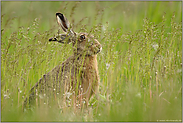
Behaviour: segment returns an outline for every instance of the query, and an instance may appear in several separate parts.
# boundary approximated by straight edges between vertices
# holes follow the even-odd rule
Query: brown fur
[[[63,43],[64,41],[73,43],[74,55],[70,57],[64,62],[53,69],[42,77],[35,85],[30,91],[30,95],[28,96],[24,102],[24,106],[27,106],[28,102],[31,103],[35,103],[40,104],[41,100],[45,102],[50,102],[50,99],[51,101],[54,96],[54,100],[62,100],[62,101],[67,98],[67,93],[70,92],[72,96],[73,97],[77,100],[78,99],[80,103],[80,105],[83,100],[85,100],[87,105],[89,100],[93,94],[98,93],[99,82],[99,78],[97,62],[97,53],[100,52],[101,48],[101,44],[91,35],[90,36],[86,33],[76,33],[72,30],[68,31],[69,27],[65,29],[64,26],[66,26],[65,22],[69,23],[65,17],[65,16],[61,15],[62,19],[58,21],[59,25],[66,30],[70,34],[62,34],[54,38],[48,39],[51,41],[57,41]],[[61,13],[56,13],[56,14],[58,20]],[[71,36],[69,37],[67,39],[67,36]]]

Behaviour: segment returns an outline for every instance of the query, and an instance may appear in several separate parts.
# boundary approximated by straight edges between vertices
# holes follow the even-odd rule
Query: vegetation
[[[1,1],[2,10],[1,15],[1,121],[156,121],[182,121],[182,2],[126,2],[47,2],[15,2]],[[98,63],[100,78],[100,99],[98,100],[94,96],[90,101],[89,114],[82,110],[75,110],[72,106],[65,109],[59,108],[53,105],[37,108],[30,112],[22,112],[21,107],[22,103],[33,85],[46,73],[69,57],[72,53],[72,44],[65,45],[57,43],[49,42],[48,39],[58,33],[58,27],[55,16],[56,12],[63,12],[73,24],[74,29],[79,32],[91,32],[99,41],[103,45],[103,50],[98,56]]]

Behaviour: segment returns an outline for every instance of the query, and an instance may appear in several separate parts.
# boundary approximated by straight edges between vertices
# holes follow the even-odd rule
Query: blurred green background
[[[68,16],[73,16],[75,24],[84,17],[88,17],[88,20],[85,21],[84,24],[89,20],[91,25],[95,22],[96,14],[100,14],[102,10],[104,12],[102,22],[98,19],[97,22],[105,23],[106,21],[109,22],[109,28],[122,28],[123,32],[129,31],[133,31],[138,29],[142,29],[143,19],[147,17],[153,22],[157,23],[161,22],[162,15],[166,12],[167,22],[169,24],[171,20],[170,16],[175,12],[176,18],[176,22],[179,22],[182,18],[182,7],[181,2],[158,2],[160,1],[152,2],[147,1],[141,2],[136,2],[118,1],[114,2],[110,1],[106,2],[105,1],[87,2],[86,1],[80,2],[58,2],[56,1],[52,2],[46,1],[48,2],[41,2],[37,1],[33,2],[16,2],[18,1],[12,2],[5,1],[1,3],[2,9],[2,15],[4,15],[2,19],[2,28],[8,22],[4,21],[8,18],[15,18],[13,24],[10,26],[13,26],[12,30],[21,26],[28,26],[36,18],[40,18],[40,30],[48,30],[56,24],[55,19],[55,12],[61,12]],[[73,15],[71,15],[72,7],[76,6]]]
[[[1,1],[1,121],[147,121],[182,121],[182,1],[170,1],[166,2],[156,1],[151,2],[149,1],[140,2],[124,1],[94,1],[90,2],[86,1],[77,2],[65,1],[25,1]],[[42,76],[53,68],[67,59],[72,53],[72,46],[55,43],[49,43],[48,39],[56,34],[60,28],[57,24],[55,14],[57,12],[63,13],[72,24],[75,31],[92,31],[92,33],[99,41],[103,45],[103,50],[98,56],[98,62],[100,78],[100,89],[101,99],[97,100],[94,96],[90,101],[93,107],[89,114],[81,112],[77,113],[73,111],[72,107],[63,112],[57,107],[47,108],[25,113],[21,112],[19,108],[31,88]]]

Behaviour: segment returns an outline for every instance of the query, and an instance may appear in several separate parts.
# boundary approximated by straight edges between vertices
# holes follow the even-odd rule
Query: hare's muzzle
[[[95,48],[95,54],[96,54],[102,51],[102,47],[101,44],[97,44]]]
[[[102,51],[102,47],[101,46],[97,53],[101,52]]]

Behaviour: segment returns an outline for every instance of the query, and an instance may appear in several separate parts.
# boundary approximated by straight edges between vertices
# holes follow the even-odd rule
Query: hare
[[[68,43],[72,43],[73,45],[73,56],[71,56],[65,61],[61,64],[52,69],[51,71],[44,75],[43,76],[32,88],[29,95],[25,100],[24,103],[24,107],[30,105],[28,104],[36,103],[40,104],[41,101],[44,97],[44,102],[46,103],[53,99],[57,100],[57,97],[63,100],[72,96],[80,102],[84,100],[87,105],[89,103],[88,102],[92,95],[98,93],[99,85],[99,76],[97,62],[97,55],[102,49],[102,47],[100,43],[91,35],[87,33],[78,33],[74,32],[71,26],[71,25],[65,16],[61,13],[56,13],[56,18],[58,23],[66,34],[59,34],[55,37],[48,40],[51,42],[57,42],[66,44]]]

